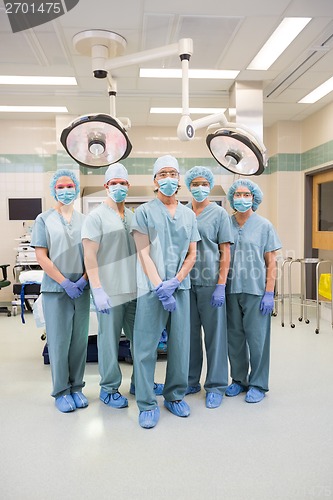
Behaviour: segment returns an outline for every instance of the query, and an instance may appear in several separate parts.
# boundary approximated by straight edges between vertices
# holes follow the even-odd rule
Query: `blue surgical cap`
[[[77,197],[80,191],[79,182],[73,170],[65,169],[59,169],[54,174],[50,183],[50,188],[51,194],[57,201],[55,186],[57,182],[58,179],[62,177],[67,177],[71,178],[75,185],[76,191],[76,195]]]
[[[201,177],[203,177],[209,182],[211,190],[214,186],[214,178],[213,174],[210,169],[204,166],[195,166],[188,171],[186,172],[184,180],[187,187],[190,191],[190,185],[192,181],[196,178]]]
[[[246,179],[239,179],[233,183],[229,189],[227,195],[228,200],[233,210],[234,208],[234,194],[236,190],[240,186],[245,186],[249,189],[253,196],[252,211],[256,211],[263,198],[263,194],[259,186],[250,180]]]
[[[104,182],[105,184],[109,181],[117,178],[122,179],[128,181],[128,172],[126,168],[120,163],[115,163],[111,165],[110,165],[106,171],[105,174]]]
[[[167,167],[176,169],[177,172],[180,173],[179,165],[177,159],[174,157],[170,155],[165,155],[158,158],[157,159],[154,164],[153,169],[153,177],[155,178],[156,174],[163,168]]]

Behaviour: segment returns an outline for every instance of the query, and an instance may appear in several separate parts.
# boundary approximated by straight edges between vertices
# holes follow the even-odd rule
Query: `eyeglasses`
[[[75,188],[75,184],[73,183],[64,183],[60,184],[56,184],[55,188],[57,189],[74,188]]]
[[[109,181],[107,184],[107,186],[114,186],[118,184],[122,185],[123,186],[128,186],[128,182],[126,181]]]
[[[193,187],[197,187],[201,186],[206,187],[210,187],[210,183],[207,181],[208,182],[203,181],[205,182],[192,182],[190,186],[191,188]]]
[[[156,174],[156,177],[163,178],[161,179],[168,177],[168,176],[172,178],[178,178],[179,175],[177,171],[161,171]]]
[[[243,197],[247,199],[252,198],[252,193],[248,192],[235,192],[234,194],[234,198],[239,198]]]

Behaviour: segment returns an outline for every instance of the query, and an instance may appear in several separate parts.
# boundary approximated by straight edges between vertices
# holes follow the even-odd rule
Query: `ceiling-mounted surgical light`
[[[215,133],[207,135],[206,141],[207,145],[213,156],[219,164],[228,170],[234,173],[247,176],[254,175],[258,175],[262,174],[264,170],[263,155],[255,143],[246,136],[230,129],[226,128],[217,130]]]
[[[225,168],[235,173],[245,175],[260,175],[264,169],[264,157],[266,150],[260,139],[242,125],[228,122],[223,112],[213,114],[194,120],[190,119],[189,96],[189,61],[193,51],[193,44],[191,39],[182,39],[177,43],[125,56],[121,55],[126,45],[126,40],[116,33],[102,30],[90,30],[76,34],[73,39],[74,46],[80,53],[91,56],[93,73],[96,78],[107,78],[109,85],[109,95],[113,102],[111,112],[112,116],[100,114],[82,117],[75,121],[61,133],[61,142],[70,156],[80,164],[95,168],[109,165],[127,157],[132,149],[131,144],[125,132],[130,126],[129,119],[116,119],[114,102],[116,86],[109,71],[115,69],[177,54],[180,58],[182,67],[182,116],[178,125],[177,134],[178,138],[183,141],[193,140],[197,129],[213,126],[224,127],[207,137],[207,144],[214,158]],[[123,125],[124,121],[128,120],[127,125]]]
[[[96,168],[108,166],[127,157],[131,153],[132,146],[128,138],[125,130],[119,121],[106,114],[91,115],[83,116],[72,122],[67,128],[62,131],[60,141],[70,156],[81,165]]]

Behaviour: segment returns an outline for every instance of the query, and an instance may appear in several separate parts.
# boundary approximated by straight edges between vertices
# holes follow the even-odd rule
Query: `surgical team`
[[[159,396],[163,396],[164,407],[177,417],[189,417],[190,407],[184,396],[200,392],[204,354],[207,367],[203,385],[206,409],[219,408],[225,396],[234,397],[244,392],[246,403],[259,403],[269,389],[270,336],[276,274],[276,253],[282,246],[272,223],[256,213],[264,195],[257,184],[246,178],[237,179],[226,193],[233,213],[230,217],[225,209],[208,199],[214,184],[214,175],[208,167],[197,166],[186,172],[184,180],[192,199],[186,206],[176,200],[180,185],[180,171],[177,159],[169,154],[156,159],[153,168],[153,184],[155,198],[139,206],[134,213],[124,205],[130,184],[127,169],[119,162],[107,168],[104,181],[105,200],[85,217],[74,209],[74,202],[79,192],[78,180],[72,170],[58,170],[53,176],[50,187],[55,201],[54,207],[38,216],[33,227],[31,246],[35,248],[37,261],[44,271],[41,291],[52,378],[52,395],[58,410],[65,413],[89,406],[83,391],[91,297],[98,317],[98,364],[100,376],[100,401],[117,410],[128,406],[128,399],[118,391],[123,378],[118,361],[118,347],[122,330],[130,341],[133,360],[133,369],[129,392],[135,395],[139,411],[139,426],[147,429],[155,427],[160,417]],[[154,380],[159,340],[165,327],[168,333],[168,345],[165,381]],[[228,386],[229,364],[232,383]]]

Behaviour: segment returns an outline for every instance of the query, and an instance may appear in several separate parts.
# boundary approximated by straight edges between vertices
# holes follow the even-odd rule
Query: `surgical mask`
[[[70,205],[76,198],[76,189],[74,188],[63,188],[61,189],[56,189],[56,197],[58,201],[65,205]]]
[[[177,191],[178,187],[178,178],[174,178],[166,177],[168,178],[158,180],[159,188],[160,192],[166,196],[171,196]]]
[[[128,187],[120,184],[115,184],[117,185],[112,185],[108,186],[108,195],[111,199],[117,203],[124,201],[127,195],[128,191]]]
[[[239,212],[243,212],[243,213],[249,210],[252,206],[253,201],[251,197],[251,199],[242,198],[238,198],[233,200],[234,208],[236,210]]]
[[[208,187],[199,185],[199,186],[191,188],[191,193],[194,198],[197,202],[201,202],[205,200],[208,196],[210,192],[210,188]]]

